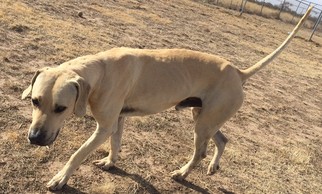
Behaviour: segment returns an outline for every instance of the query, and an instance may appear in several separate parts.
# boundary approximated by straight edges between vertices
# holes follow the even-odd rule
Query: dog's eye
[[[66,110],[67,107],[63,106],[57,106],[54,111],[56,113],[61,113]]]
[[[32,99],[32,103],[35,107],[39,107],[40,105],[39,100],[37,99]]]

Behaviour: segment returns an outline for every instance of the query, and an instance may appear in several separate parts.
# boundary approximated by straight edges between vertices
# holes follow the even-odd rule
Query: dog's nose
[[[40,146],[44,145],[45,137],[46,137],[45,133],[41,132],[41,130],[37,129],[31,129],[29,135],[29,139],[31,144],[40,145],[42,145]]]

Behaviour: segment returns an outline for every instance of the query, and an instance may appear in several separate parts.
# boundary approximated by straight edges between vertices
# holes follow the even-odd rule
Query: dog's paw
[[[107,157],[100,160],[97,160],[93,161],[93,164],[100,168],[104,170],[107,170],[114,166],[114,162],[112,161]]]
[[[186,178],[188,174],[184,172],[183,172],[180,170],[176,170],[172,172],[171,173],[171,178],[173,178],[175,180],[181,181],[185,179]]]
[[[57,191],[61,189],[67,182],[69,178],[69,177],[65,175],[65,173],[60,172],[54,176],[47,184],[47,188],[51,191]]]
[[[220,168],[220,166],[218,165],[209,165],[207,173],[207,175],[212,175],[217,172]]]

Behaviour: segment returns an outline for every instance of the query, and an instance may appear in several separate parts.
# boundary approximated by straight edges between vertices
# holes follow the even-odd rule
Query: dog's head
[[[22,99],[25,99],[31,92],[31,100],[33,108],[32,119],[32,123],[30,127],[28,136],[30,143],[42,146],[48,145],[54,142],[57,136],[65,118],[69,117],[73,112],[77,116],[84,116],[86,113],[86,106],[90,89],[89,85],[82,78],[72,71],[66,71],[56,68],[46,68],[36,72],[29,87],[22,93]]]

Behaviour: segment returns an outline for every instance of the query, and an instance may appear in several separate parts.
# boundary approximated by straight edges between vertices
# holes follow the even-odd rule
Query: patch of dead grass
[[[93,187],[92,186],[91,193],[96,194],[109,194],[116,193],[116,188],[114,184],[115,183],[105,183],[102,185],[97,185]]]

